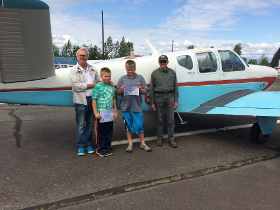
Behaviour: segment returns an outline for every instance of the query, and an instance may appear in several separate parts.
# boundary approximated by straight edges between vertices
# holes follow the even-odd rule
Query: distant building
[[[77,58],[75,57],[54,57],[54,64],[70,64],[75,65],[77,62]]]

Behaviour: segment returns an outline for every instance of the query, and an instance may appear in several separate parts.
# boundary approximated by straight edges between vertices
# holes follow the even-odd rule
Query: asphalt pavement
[[[60,209],[162,209],[280,209],[280,166],[279,150],[280,144],[280,127],[278,123],[265,145],[256,145],[249,141],[250,126],[256,121],[255,117],[214,115],[181,114],[182,119],[188,124],[181,124],[177,117],[175,130],[178,149],[170,148],[166,138],[162,147],[155,146],[155,114],[151,112],[144,112],[144,118],[146,143],[154,151],[147,153],[140,149],[138,139],[135,135],[134,151],[130,154],[125,152],[127,146],[125,133],[120,112],[114,123],[114,130],[113,141],[114,155],[109,157],[100,157],[93,154],[87,154],[82,157],[78,157],[75,142],[75,135],[76,131],[75,112],[73,107],[56,107],[46,106],[9,104],[0,104],[0,209]],[[273,90],[280,90],[277,83]]]

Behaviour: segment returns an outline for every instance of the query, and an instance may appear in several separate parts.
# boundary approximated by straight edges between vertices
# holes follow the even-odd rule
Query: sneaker
[[[142,149],[147,152],[151,152],[153,150],[146,145],[142,145],[141,143],[140,148],[141,149]]]
[[[126,148],[126,152],[131,153],[133,152],[133,145],[128,145],[127,150]]]
[[[83,149],[78,149],[78,155],[80,156],[84,156],[85,154],[85,150]]]
[[[108,149],[107,152],[107,156],[113,155],[114,153],[113,154],[113,149]]]
[[[101,157],[107,157],[107,155],[106,151],[102,151],[100,152],[98,151],[95,153]]]
[[[87,149],[88,153],[90,154],[94,153],[94,150],[92,146],[88,146]]]

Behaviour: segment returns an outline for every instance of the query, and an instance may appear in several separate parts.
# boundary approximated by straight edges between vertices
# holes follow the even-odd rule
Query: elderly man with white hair
[[[78,155],[81,156],[85,155],[85,149],[90,153],[94,153],[92,138],[93,134],[94,120],[94,116],[92,106],[92,98],[91,100],[92,90],[96,84],[101,81],[99,74],[96,68],[92,66],[87,63],[88,57],[88,52],[86,48],[80,48],[76,54],[78,62],[75,66],[71,68],[70,72],[70,76],[72,84],[73,100],[75,107],[77,127],[76,138],[76,143],[78,151]]]

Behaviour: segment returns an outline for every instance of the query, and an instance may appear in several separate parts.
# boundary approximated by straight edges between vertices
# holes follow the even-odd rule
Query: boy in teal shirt
[[[103,67],[100,72],[102,81],[95,86],[92,92],[92,103],[93,111],[97,121],[94,125],[98,127],[95,132],[98,130],[96,141],[97,146],[96,153],[97,154],[102,157],[105,157],[109,155],[113,155],[113,150],[111,146],[111,140],[113,132],[113,120],[118,116],[117,109],[117,104],[115,96],[115,88],[111,86],[110,82],[111,78],[111,71],[109,68]]]

